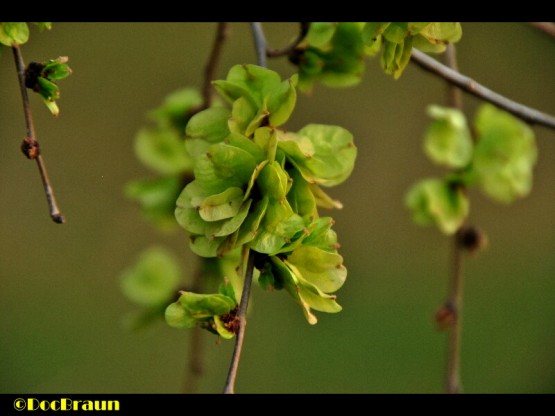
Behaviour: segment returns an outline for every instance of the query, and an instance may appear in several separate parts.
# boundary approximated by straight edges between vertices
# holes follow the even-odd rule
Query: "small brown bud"
[[[469,227],[464,227],[458,232],[457,239],[459,246],[470,253],[470,254],[474,254],[481,250],[485,249],[487,246],[487,236],[480,230],[472,226],[467,226]]]
[[[34,159],[40,155],[40,147],[38,142],[33,138],[25,138],[22,143],[21,145],[21,149],[24,155],[29,159]]]
[[[439,331],[444,331],[448,329],[452,326],[456,319],[456,311],[451,303],[446,303],[439,308],[436,312],[434,318],[435,323],[436,327]]]

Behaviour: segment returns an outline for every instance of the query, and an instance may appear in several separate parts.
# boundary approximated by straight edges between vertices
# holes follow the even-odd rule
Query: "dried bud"
[[[40,155],[40,147],[38,142],[33,138],[28,137],[24,139],[21,145],[21,149],[24,155],[29,159],[34,159]]]
[[[40,77],[45,66],[44,64],[35,62],[30,62],[25,71],[25,86],[30,89],[37,91],[40,89],[40,85],[38,83],[38,78]]]
[[[448,302],[440,307],[436,312],[434,319],[436,327],[439,331],[444,331],[448,329],[452,326],[456,319],[456,312],[452,304]]]
[[[222,320],[223,325],[226,329],[234,334],[238,334],[240,326],[240,321],[237,315],[238,313],[238,307],[237,305],[234,309],[227,314],[220,316],[221,322]]]
[[[487,236],[480,230],[472,226],[468,226],[460,229],[457,236],[458,243],[460,247],[467,251],[471,254],[473,254],[487,247]]]

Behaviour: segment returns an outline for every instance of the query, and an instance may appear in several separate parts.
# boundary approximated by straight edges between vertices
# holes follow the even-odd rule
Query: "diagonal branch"
[[[229,34],[228,22],[219,22],[211,53],[204,70],[203,99],[202,107],[198,111],[206,109],[211,106],[213,98],[213,89],[212,82],[215,78],[216,72],[220,59],[223,45]]]
[[[538,124],[555,130],[555,117],[509,99],[491,90],[472,79],[442,64],[433,58],[420,51],[413,49],[411,59],[413,62],[422,68],[437,75],[450,83],[475,96],[493,104],[530,124]]]
[[[542,31],[548,35],[549,35],[555,38],[555,23],[551,22],[529,22],[531,26],[535,27],[537,29]]]
[[[19,45],[15,44],[12,47],[20,88],[22,99],[27,131],[27,135],[22,144],[21,149],[27,158],[36,160],[45,193],[49,207],[51,219],[55,222],[64,224],[65,220],[57,205],[53,190],[47,173],[46,166],[40,153],[40,147],[37,140],[28,96],[25,81],[25,66]]]

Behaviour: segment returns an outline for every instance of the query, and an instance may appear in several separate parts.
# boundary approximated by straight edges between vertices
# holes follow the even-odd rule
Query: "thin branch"
[[[449,328],[446,371],[446,392],[450,394],[461,393],[462,391],[460,372],[460,353],[462,326],[461,314],[463,295],[463,249],[460,236],[465,226],[461,225],[453,237],[452,260],[449,295],[446,306],[452,314],[454,319]],[[448,104],[452,107],[462,111],[463,107],[461,90],[455,85],[447,82],[448,100]],[[458,71],[458,67],[455,44],[448,44],[445,56],[446,65],[452,70]]]
[[[236,376],[241,354],[247,321],[246,317],[249,298],[254,269],[254,253],[247,248],[244,249],[243,258],[247,257],[247,264],[244,276],[245,276],[237,317],[238,331],[236,335],[236,341],[231,361],[229,370],[224,389],[224,394],[234,394]],[[252,22],[251,25],[258,61],[258,65],[266,67],[266,42],[262,26],[260,22]],[[244,261],[241,263],[244,265]]]
[[[213,43],[212,50],[204,70],[203,97],[203,103],[199,111],[210,107],[213,100],[213,91],[212,80],[214,80],[216,75],[216,71],[219,64],[223,45],[229,34],[229,24],[226,22],[219,22],[217,28],[216,35]]]
[[[447,90],[448,94],[448,98],[447,100],[450,106],[457,109],[462,110],[463,106],[461,90],[453,84],[448,84]],[[448,44],[445,54],[446,63],[448,67],[458,72],[458,66],[456,53],[456,49],[454,44]]]
[[[247,325],[247,310],[251,290],[252,276],[254,272],[254,253],[247,248],[244,248],[242,265],[245,265],[245,256],[247,259],[247,265],[245,271],[245,280],[243,283],[243,291],[241,294],[241,300],[237,314],[236,321],[239,328],[235,340],[235,346],[224,388],[224,394],[235,394],[235,380],[237,376],[237,370],[239,367],[239,362],[243,348],[243,341],[245,337],[245,329]],[[258,65],[266,67],[266,40],[261,22],[252,22],[251,27],[258,61]]]
[[[224,390],[224,394],[234,394],[236,376],[242,350],[243,343],[247,321],[246,317],[251,285],[254,269],[254,253],[248,250],[247,254],[248,258],[247,263],[243,288],[237,316],[239,324],[239,329],[236,337],[236,341],[228,374]]]
[[[255,44],[255,47],[257,55],[258,65],[265,67],[267,66],[266,57],[266,41],[262,26],[260,22],[252,22],[251,27]]]
[[[40,153],[40,147],[36,137],[29,99],[25,83],[25,66],[19,45],[15,44],[12,47],[20,88],[22,99],[27,131],[27,135],[22,144],[22,150],[28,158],[36,160],[45,193],[49,207],[50,215],[53,221],[57,223],[64,223],[65,219],[57,205],[53,189],[50,183],[45,164]]]
[[[281,49],[272,49],[266,48],[266,56],[271,58],[284,56],[288,55],[300,44],[307,34],[310,26],[310,22],[300,22],[300,30],[298,35],[296,39],[289,45]]]
[[[553,37],[555,37],[555,23],[551,22],[529,22],[530,25]]]
[[[530,124],[538,124],[555,130],[555,117],[524,105],[509,99],[497,93],[478,83],[474,80],[442,64],[433,58],[420,51],[413,49],[411,57],[411,60],[420,67],[441,77],[465,91],[475,96],[493,104]]]
[[[460,242],[460,230],[453,236],[451,279],[449,300],[446,305],[452,313],[454,318],[449,330],[449,336],[447,356],[446,387],[446,392],[450,394],[462,393],[462,388],[460,376],[460,352],[462,325],[462,318],[463,282],[463,267],[462,248]]]

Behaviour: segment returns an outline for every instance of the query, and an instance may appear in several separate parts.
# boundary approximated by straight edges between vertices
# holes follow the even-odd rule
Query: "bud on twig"
[[[471,254],[474,254],[481,250],[486,249],[488,242],[487,237],[484,232],[472,226],[467,226],[460,229],[457,234],[457,243],[461,248],[465,250]]]
[[[29,159],[33,159],[37,158],[40,154],[40,148],[39,144],[34,138],[30,137],[23,139],[21,146],[21,149],[24,155]]]

